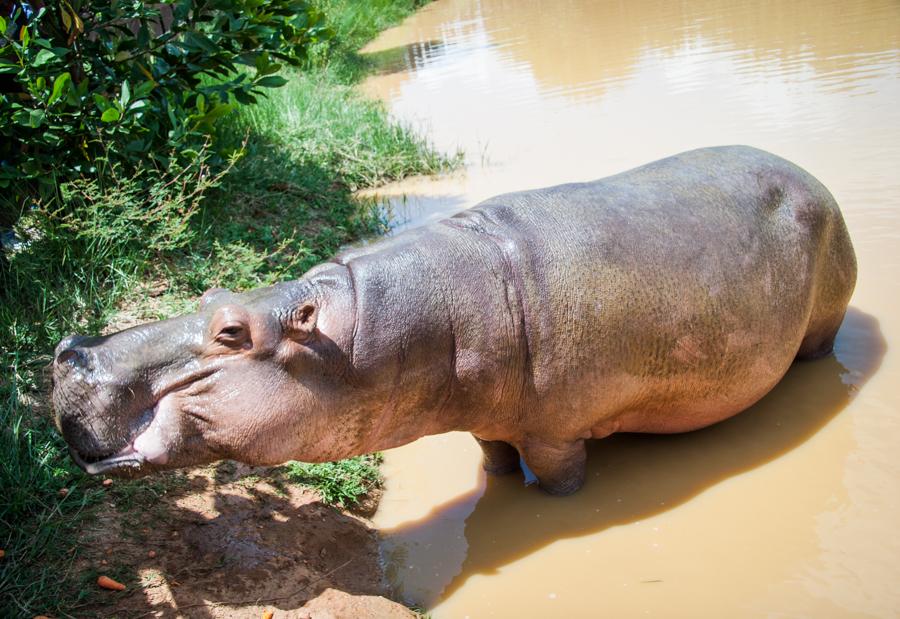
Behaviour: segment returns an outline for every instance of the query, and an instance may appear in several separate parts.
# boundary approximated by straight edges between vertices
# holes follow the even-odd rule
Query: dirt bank
[[[84,573],[107,574],[128,585],[124,592],[104,592],[83,614],[87,616],[156,617],[262,617],[265,610],[274,611],[274,617],[416,616],[404,608],[377,596],[385,592],[375,533],[366,517],[322,504],[316,493],[293,485],[281,484],[264,469],[226,463],[174,475],[167,480],[167,489],[154,504],[143,508],[125,504],[129,497],[116,493],[115,480],[109,487],[109,500],[99,519],[84,531],[80,540],[84,558],[77,566]],[[363,506],[371,512],[378,501],[374,495]]]

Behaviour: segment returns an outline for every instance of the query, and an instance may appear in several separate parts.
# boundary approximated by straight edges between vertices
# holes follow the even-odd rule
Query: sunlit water
[[[382,69],[363,89],[385,100],[392,114],[426,132],[441,150],[464,149],[467,169],[445,180],[409,182],[380,192],[392,205],[398,230],[438,219],[503,192],[599,178],[677,152],[701,146],[742,143],[772,151],[803,166],[826,184],[842,206],[860,262],[859,283],[833,358],[795,366],[776,390],[751,410],[712,428],[679,436],[622,436],[595,443],[590,452],[588,485],[573,498],[551,498],[524,484],[521,475],[487,480],[479,469],[480,452],[468,434],[452,434],[424,439],[386,454],[387,490],[377,516],[390,581],[402,598],[431,609],[434,617],[897,617],[900,613],[900,378],[894,345],[900,335],[900,2],[879,2],[570,2],[437,0],[370,46]]]

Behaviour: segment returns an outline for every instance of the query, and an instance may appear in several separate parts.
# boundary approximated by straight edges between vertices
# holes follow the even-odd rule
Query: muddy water
[[[894,1],[676,2],[578,2],[438,0],[383,36],[370,49],[382,69],[363,88],[386,101],[393,114],[425,131],[442,150],[464,149],[467,169],[445,180],[409,182],[380,192],[391,203],[398,230],[443,217],[500,192],[599,178],[688,148],[741,142],[770,150],[802,165],[829,186],[844,210],[860,263],[859,283],[833,358],[795,366],[773,392],[751,410],[712,428],[679,436],[616,436],[591,446],[588,484],[578,495],[563,499],[546,497],[519,475],[488,479],[479,470],[479,450],[465,433],[429,437],[386,454],[387,491],[376,518],[391,582],[405,600],[430,608],[434,617],[700,617],[896,617],[900,612],[900,360],[893,345],[900,339],[900,5]]]

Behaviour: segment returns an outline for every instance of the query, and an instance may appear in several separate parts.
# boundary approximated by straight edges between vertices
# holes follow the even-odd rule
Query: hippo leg
[[[585,476],[586,452],[584,440],[580,439],[569,443],[552,444],[540,441],[529,441],[523,449],[522,456],[528,466],[535,475],[541,488],[546,492],[553,495],[563,496],[571,494],[580,489],[584,482]]]
[[[836,336],[843,319],[843,312],[839,317],[831,321],[832,324],[823,326],[806,334],[797,353],[797,359],[802,361],[815,360],[823,357],[831,353],[833,349]]]
[[[519,469],[520,456],[515,447],[503,441],[490,441],[484,440],[476,436],[475,439],[479,444],[483,451],[483,467],[486,472],[493,475],[501,475],[510,473]]]
[[[799,361],[810,361],[819,359],[826,356],[832,352],[836,335],[836,331],[822,335],[815,334],[808,336],[804,339],[796,357]]]

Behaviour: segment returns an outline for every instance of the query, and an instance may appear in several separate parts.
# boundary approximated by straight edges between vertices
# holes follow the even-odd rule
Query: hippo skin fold
[[[746,409],[772,389],[795,359],[813,359],[830,353],[856,280],[856,259],[839,207],[825,187],[803,169],[772,154],[742,145],[693,150],[597,181],[501,195],[450,218],[346,251],[294,281],[238,294],[216,288],[203,294],[197,313],[139,326],[102,337],[69,336],[56,349],[53,398],[57,422],[77,463],[91,473],[136,475],[227,458],[259,466],[292,461],[329,461],[401,445],[426,435],[455,431],[472,432],[483,449],[485,470],[497,474],[517,470],[522,458],[548,493],[574,493],[584,482],[585,440],[622,432],[677,433],[708,426]]]

